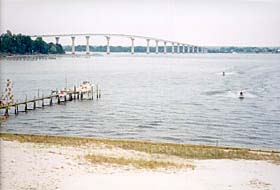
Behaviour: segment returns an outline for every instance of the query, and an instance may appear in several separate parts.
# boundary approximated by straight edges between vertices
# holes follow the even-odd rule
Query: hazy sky
[[[77,1],[65,0],[50,0],[46,1],[36,0],[1,0],[1,34],[8,29],[14,33],[33,34],[53,34],[76,33],[122,33],[149,36],[195,44],[200,45],[227,45],[250,46],[280,46],[280,0],[170,0],[121,0],[117,1],[109,0],[81,0]],[[117,39],[114,44],[119,44],[121,40]],[[66,39],[65,43],[70,43],[70,39]],[[144,42],[139,42],[135,41],[136,45]],[[103,37],[100,41],[105,42]],[[129,43],[129,39],[125,42]]]

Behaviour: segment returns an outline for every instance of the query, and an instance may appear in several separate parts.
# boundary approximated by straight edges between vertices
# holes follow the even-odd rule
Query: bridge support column
[[[59,37],[55,37],[56,43],[57,44],[59,44]]]
[[[183,48],[182,51],[184,55],[185,53],[185,45],[183,43],[182,48]]]
[[[90,55],[88,54],[90,54],[89,42],[90,36],[86,36],[86,54]]]
[[[197,53],[200,53],[200,47],[197,47]]]
[[[174,54],[174,43],[172,41],[172,54]]]
[[[134,40],[136,39],[132,38],[131,39],[131,54],[134,54]]]
[[[179,55],[180,51],[180,44],[178,42],[177,47],[177,52]]]
[[[110,54],[110,37],[108,36],[106,36],[107,42],[107,54]]]
[[[156,48],[155,53],[158,54],[158,40],[154,41],[156,42]]]
[[[167,52],[167,47],[166,46],[167,42],[164,42],[164,54],[168,53]]]
[[[149,45],[150,39],[146,39],[147,41],[146,53],[149,54],[150,53],[150,49]]]
[[[72,54],[75,54],[75,36],[73,36],[71,37],[72,41]]]

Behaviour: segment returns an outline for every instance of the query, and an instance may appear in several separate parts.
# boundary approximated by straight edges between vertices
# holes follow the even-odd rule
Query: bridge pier
[[[107,54],[110,54],[110,37],[108,36],[106,36],[107,42]]]
[[[191,46],[190,49],[190,53],[194,53],[194,46]]]
[[[146,39],[147,43],[146,52],[148,55],[150,53],[150,49],[149,45],[150,39]]]
[[[134,41],[135,39],[131,37],[131,54],[134,54]]]
[[[167,47],[166,46],[167,42],[165,40],[164,42],[164,54],[168,53],[167,52]]]
[[[86,36],[86,54],[89,55],[90,53],[89,42],[90,36]]]
[[[180,45],[181,44],[177,43],[177,51],[178,55],[180,52]]]
[[[158,54],[158,40],[154,41],[156,42],[156,48],[155,53]]]
[[[197,47],[197,53],[200,53],[200,47]]]
[[[56,42],[56,44],[59,44],[59,37],[56,36],[55,38]]]
[[[174,54],[174,42],[172,42],[172,54]]]
[[[75,54],[75,36],[73,36],[71,37],[72,41],[72,54]]]
[[[182,50],[183,54],[185,54],[185,44],[182,45],[183,49]]]

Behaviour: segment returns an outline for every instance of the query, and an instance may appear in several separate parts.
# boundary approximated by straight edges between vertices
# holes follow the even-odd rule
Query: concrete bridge
[[[129,38],[131,41],[131,54],[134,54],[134,47],[135,47],[134,43],[135,39],[146,40],[146,53],[149,54],[150,52],[150,43],[151,41],[155,41],[155,53],[158,54],[159,52],[159,43],[163,43],[163,53],[168,54],[167,47],[171,46],[171,52],[172,54],[177,53],[177,54],[182,53],[206,53],[207,49],[204,47],[193,45],[186,43],[175,41],[166,40],[158,38],[143,36],[136,35],[118,34],[94,34],[88,33],[86,34],[60,34],[54,35],[56,34],[46,35],[34,35],[30,37],[52,37],[55,39],[56,43],[59,43],[60,38],[65,37],[70,37],[72,42],[72,54],[75,54],[75,38],[77,37],[81,37],[81,36],[85,37],[86,47],[86,54],[90,54],[90,47],[89,40],[91,36],[102,36],[106,38],[107,42],[107,51],[106,49],[107,54],[110,54],[110,39],[114,37],[120,37]]]

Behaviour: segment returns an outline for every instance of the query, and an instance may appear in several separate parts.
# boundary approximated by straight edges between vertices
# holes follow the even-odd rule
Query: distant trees
[[[28,36],[20,34],[13,34],[9,31],[5,32],[7,33],[1,34],[0,39],[0,52],[4,54],[64,54],[65,52],[63,48],[60,44],[48,43],[46,43],[43,39],[39,37],[34,40],[32,40],[30,36]]]

